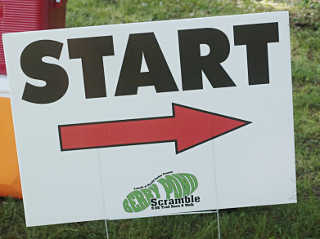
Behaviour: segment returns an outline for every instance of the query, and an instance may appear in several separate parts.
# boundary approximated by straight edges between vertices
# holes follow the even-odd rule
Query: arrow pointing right
[[[173,116],[153,118],[148,118],[107,122],[88,123],[71,125],[65,125],[59,126],[59,131],[62,151],[94,148],[107,147],[116,147],[130,145],[170,142],[175,142],[177,154],[191,148],[223,135],[251,123],[251,122],[231,117],[205,111],[177,104],[172,104],[173,110]]]

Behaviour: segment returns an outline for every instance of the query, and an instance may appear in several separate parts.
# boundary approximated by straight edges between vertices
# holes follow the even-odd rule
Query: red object
[[[118,121],[80,124],[59,126],[59,131],[62,151],[93,148],[143,144],[153,143],[172,142],[176,142],[176,154],[193,147],[246,125],[250,122],[226,116],[208,112],[181,105],[173,104],[173,116],[168,117],[152,118]]]
[[[6,74],[6,69],[2,41],[2,33],[17,32],[50,29],[57,28],[61,28],[65,27],[65,22],[66,4],[67,0],[59,0],[61,1],[53,0],[0,0],[0,68],[0,74]]]

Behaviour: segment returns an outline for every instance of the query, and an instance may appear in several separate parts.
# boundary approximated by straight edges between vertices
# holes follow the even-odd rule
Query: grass
[[[320,5],[316,0],[266,1],[254,2],[250,0],[222,0],[216,1],[204,0],[69,0],[67,19],[68,27],[155,20],[198,17],[289,9],[291,16],[292,65],[294,92],[294,106],[296,153],[298,203],[289,205],[235,209],[221,212],[221,224],[222,238],[243,239],[315,239],[320,238],[320,113]],[[212,214],[200,215],[176,216],[131,220],[113,221],[109,222],[109,230],[111,239],[116,238],[131,239],[163,239],[176,238],[187,239],[195,238],[200,239],[215,238],[217,233],[216,224],[216,216]],[[18,239],[22,238],[35,239],[41,238],[82,239],[105,238],[105,229],[102,221],[30,228],[25,229],[23,206],[21,201],[12,199],[0,199],[0,239]]]

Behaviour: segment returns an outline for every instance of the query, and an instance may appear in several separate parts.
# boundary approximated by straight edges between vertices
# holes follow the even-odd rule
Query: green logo
[[[140,212],[146,209],[151,205],[153,210],[157,209],[175,207],[192,206],[196,203],[200,202],[200,196],[195,197],[192,195],[198,187],[198,182],[197,178],[193,175],[188,173],[178,173],[168,172],[160,175],[154,179],[148,184],[144,186],[138,188],[134,188],[134,191],[133,191],[127,195],[123,202],[123,207],[125,211],[129,213]],[[165,196],[162,197],[160,189],[165,192]]]

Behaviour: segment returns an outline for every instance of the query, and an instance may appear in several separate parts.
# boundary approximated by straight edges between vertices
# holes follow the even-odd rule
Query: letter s
[[[157,199],[153,198],[152,200],[151,198],[151,206],[153,207],[157,205]]]
[[[59,59],[62,51],[63,43],[55,41],[49,40],[41,40],[32,43],[25,48],[22,53],[20,61],[22,70],[28,77],[38,80],[47,82],[44,87],[38,87],[28,83],[26,83],[22,99],[29,102],[39,104],[45,104],[52,103],[60,99],[65,94],[69,84],[68,76],[65,70],[60,66],[43,62],[42,58],[46,56],[53,57]]]

